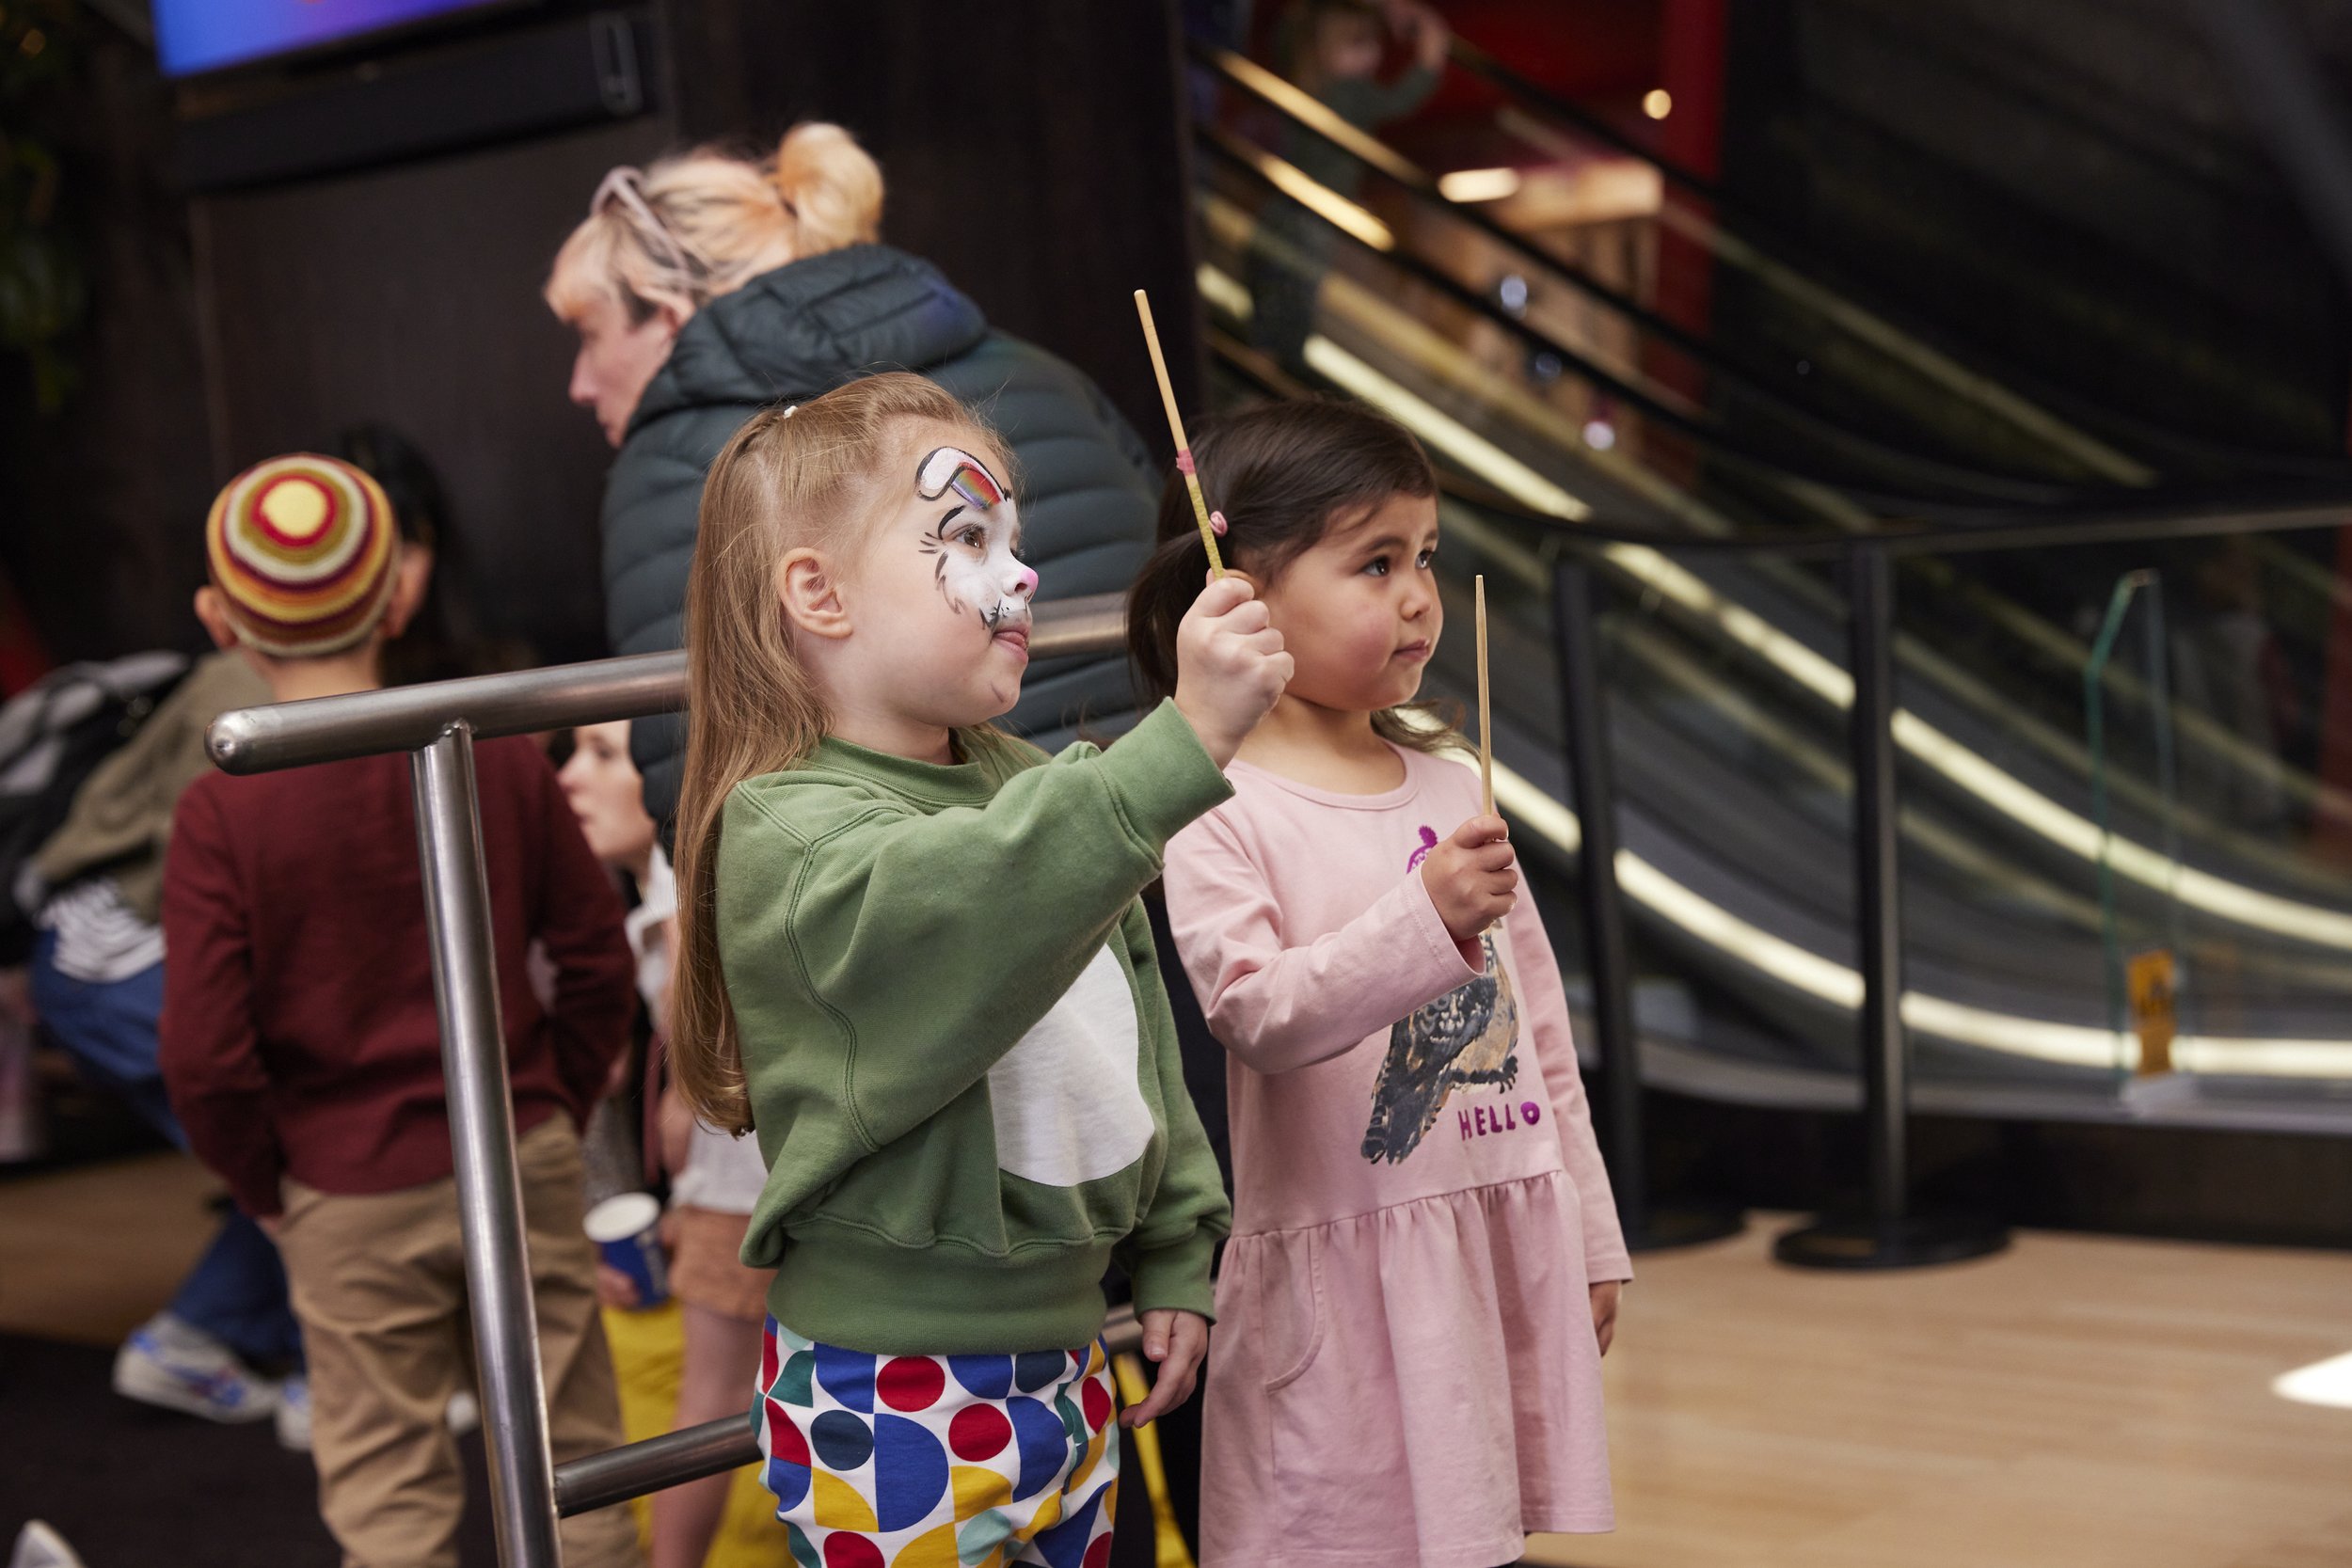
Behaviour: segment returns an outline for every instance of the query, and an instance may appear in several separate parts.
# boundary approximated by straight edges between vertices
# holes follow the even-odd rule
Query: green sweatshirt
[[[1077,1347],[1101,1332],[1103,1274],[1115,1258],[1134,1280],[1136,1306],[1210,1312],[1210,1254],[1231,1221],[1219,1174],[1184,1085],[1174,1029],[1138,893],[1158,875],[1166,840],[1231,793],[1183,716],[1166,703],[1106,752],[1080,743],[1047,763],[1033,748],[990,736],[961,736],[964,765],[926,765],[827,739],[803,767],[743,782],[725,803],[716,874],[717,928],[760,1146],[771,1171],[742,1249],[746,1264],[779,1269],[768,1304],[779,1323],[817,1340],[873,1354],[981,1354]]]

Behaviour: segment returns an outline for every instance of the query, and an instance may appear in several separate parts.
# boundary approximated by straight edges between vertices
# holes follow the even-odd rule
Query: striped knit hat
[[[207,522],[208,567],[213,583],[229,602],[229,614],[246,643],[262,653],[288,657],[317,657],[343,650],[360,641],[378,623],[391,595],[398,542],[394,514],[386,494],[372,477],[346,461],[312,454],[294,454],[262,462],[230,481],[215,500]]]

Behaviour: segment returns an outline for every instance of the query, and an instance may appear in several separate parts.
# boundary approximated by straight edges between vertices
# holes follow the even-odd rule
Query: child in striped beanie
[[[465,1479],[444,1421],[450,1401],[471,1378],[462,1352],[468,1295],[436,997],[406,757],[364,756],[247,777],[207,771],[179,798],[165,859],[159,1067],[188,1147],[278,1245],[308,1361],[307,1407],[323,1517],[351,1568],[457,1568]],[[528,736],[484,739],[472,752],[482,864],[550,1447],[559,1463],[620,1445],[625,1435],[595,1291],[596,1255],[584,1232],[580,1131],[628,1040],[636,999],[623,911],[545,756]],[[384,650],[421,600],[427,552],[400,552],[391,505],[373,479],[344,461],[299,454],[257,465],[227,485],[207,520],[208,578],[196,608],[218,643],[238,648],[281,703],[380,688]],[[569,1568],[643,1568],[630,1515],[607,1509],[558,1526]]]
[[[197,612],[220,646],[238,645],[272,660],[317,659],[354,652],[372,661],[382,641],[397,635],[422,597],[422,571],[404,571],[396,518],[385,492],[370,475],[345,461],[313,454],[294,454],[263,461],[231,480],[213,503],[206,529],[209,584],[197,594]]]

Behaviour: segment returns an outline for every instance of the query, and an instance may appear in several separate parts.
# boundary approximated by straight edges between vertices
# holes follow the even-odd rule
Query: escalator
[[[1831,290],[1697,204],[1651,227],[1706,238],[1717,261],[1813,315],[1804,373],[1742,360],[1645,302],[1639,265],[1599,276],[1589,246],[1512,228],[1442,194],[1439,182],[1261,69],[1230,55],[1202,55],[1222,94],[1199,145],[1200,279],[1228,399],[1305,388],[1364,398],[1416,430],[1447,474],[1445,591],[1459,618],[1473,570],[1492,578],[1498,754],[1508,768],[1507,806],[1563,869],[1574,860],[1549,624],[1550,559],[1576,529],[1713,542],[1702,550],[1608,545],[1611,728],[1626,850],[1619,868],[1640,939],[1637,1015],[1661,1079],[1700,1095],[1797,1105],[1851,1101],[1856,1003],[1844,734],[1843,599],[1833,570],[1759,546],[1925,521],[1945,526],[2162,509],[2187,531],[2267,514],[2328,530],[2352,488],[2342,467],[2137,444],[2025,396]],[[2174,625],[2142,638],[2151,594],[2125,611],[2127,653],[2086,685],[2097,609],[2150,547],[2093,545],[1913,559],[1902,570],[1898,734],[1904,754],[1906,995],[1922,1107],[2026,1117],[2125,1117],[2280,1128],[2352,1129],[2352,1032],[2339,1020],[2352,979],[2352,876],[2312,846],[2346,802],[2240,721],[2232,690],[2191,657],[2245,626],[2189,606],[2203,544],[2160,551]],[[2185,1024],[2170,1099],[2124,1093],[2133,1047],[2120,1032],[2114,958],[2150,945],[2178,949]],[[2337,586],[2288,531],[2233,556],[2293,606],[2274,633],[2323,637]],[[1270,343],[1257,318],[1286,266],[1311,278],[1308,331]],[[1312,136],[1350,155],[1350,191],[1311,181],[1289,154]],[[1507,111],[1562,139],[1593,133],[1522,97]],[[1456,638],[1442,650],[1434,679],[1466,691],[1467,650]],[[2106,728],[2096,752],[2084,733],[2094,690]]]

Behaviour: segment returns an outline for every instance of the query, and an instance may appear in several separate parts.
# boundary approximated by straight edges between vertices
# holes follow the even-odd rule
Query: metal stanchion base
[[[1625,1241],[1629,1251],[1637,1255],[1709,1243],[1743,1232],[1747,1226],[1746,1211],[1736,1207],[1703,1204],[1669,1206],[1652,1210],[1641,1222],[1625,1227]]]
[[[2008,1228],[1986,1216],[1963,1212],[1916,1214],[1890,1221],[1867,1217],[1828,1218],[1787,1232],[1774,1241],[1773,1257],[1783,1264],[1818,1269],[1866,1270],[1925,1267],[1956,1262],[1998,1252],[2010,1244]]]

